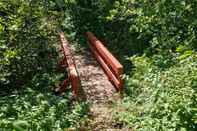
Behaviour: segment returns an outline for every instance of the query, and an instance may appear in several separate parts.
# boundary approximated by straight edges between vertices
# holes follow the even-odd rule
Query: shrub
[[[61,131],[68,128],[72,127],[76,128],[76,129],[80,127],[80,123],[86,119],[87,115],[88,105],[84,102],[79,102],[73,103],[70,101],[71,97],[71,93],[67,92],[67,93],[61,96],[56,96],[51,90],[52,86],[63,76],[57,73],[56,71],[51,74],[47,73],[41,74],[36,74],[31,81],[20,90],[14,91],[8,95],[8,94],[5,95],[1,94],[0,101],[0,130],[14,130],[19,131],[28,130],[41,131],[39,130],[46,131]]]
[[[164,50],[168,50],[175,51],[176,47],[180,45],[185,45],[189,48],[196,48],[196,25],[196,7],[197,1],[193,1],[181,0],[183,1],[175,0],[159,0],[155,1],[143,0],[122,0],[120,1],[116,1],[113,9],[109,11],[110,15],[106,18],[111,22],[116,21],[126,21],[129,26],[130,32],[137,34],[137,39],[142,41],[147,40],[144,44],[148,44],[150,45],[149,49],[152,49],[151,52],[152,53],[160,52]],[[132,36],[127,38],[128,40],[133,38]]]
[[[60,19],[57,18],[59,14],[55,11],[50,10],[51,6],[54,6],[48,2],[41,1],[19,0],[20,1],[13,0],[9,0],[5,1],[1,1],[0,4],[0,65],[0,84],[1,88],[5,87],[8,89],[14,85],[15,88],[20,86],[24,84],[30,79],[31,79],[35,72],[43,72],[49,69],[55,64],[51,61],[51,57],[53,57],[53,61],[56,57],[55,43],[56,36],[55,32],[58,25]]]
[[[125,56],[128,57],[135,54],[141,54],[145,53],[148,55],[158,54],[164,56],[168,54],[169,57],[173,57],[178,47],[183,46],[185,50],[196,50],[196,41],[197,43],[196,33],[197,23],[196,25],[197,6],[196,8],[197,1],[179,0],[159,0],[155,1],[145,0],[124,0],[96,1],[92,0],[92,1],[85,0],[83,1],[75,0],[68,4],[71,10],[72,15],[71,20],[73,24],[76,34],[84,34],[85,31],[89,30],[94,32],[98,37],[106,40],[107,45],[112,52],[114,52],[121,61],[125,63]]]
[[[197,129],[197,94],[196,96],[197,88],[196,82],[197,80],[197,62],[196,64],[197,57],[196,53],[183,60],[181,60],[175,65],[167,69],[163,70],[162,71],[159,67],[155,66],[153,60],[144,56],[142,57],[135,57],[131,58],[131,59],[135,66],[135,71],[133,71],[133,76],[127,79],[126,92],[126,96],[123,101],[119,106],[124,109],[124,112],[117,112],[116,118],[121,122],[137,130],[164,130],[186,130],[191,131]]]

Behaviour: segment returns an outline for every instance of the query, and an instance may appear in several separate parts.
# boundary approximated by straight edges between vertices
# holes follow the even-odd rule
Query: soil
[[[99,131],[126,131],[129,129],[122,129],[121,125],[118,125],[113,118],[113,103],[121,100],[121,95],[117,91],[115,88],[108,79],[108,78],[101,67],[100,66],[89,49],[82,50],[80,51],[76,51],[74,47],[72,47],[72,52],[74,57],[77,70],[80,77],[81,85],[81,90],[79,96],[84,99],[89,103],[90,103],[90,109],[88,125],[86,126],[84,130]]]
[[[103,103],[113,96],[113,94],[117,92],[113,85],[111,83],[108,79],[104,72],[93,56],[89,50],[88,51],[84,51],[80,52],[74,54],[75,61],[77,70],[80,77],[82,90],[83,90],[83,95],[85,95],[86,100],[91,103]]]

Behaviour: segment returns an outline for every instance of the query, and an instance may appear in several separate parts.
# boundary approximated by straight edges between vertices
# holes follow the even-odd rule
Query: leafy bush
[[[135,66],[136,67],[132,77],[127,78],[126,91],[126,96],[121,104],[116,107],[124,108],[124,112],[117,112],[116,116],[117,120],[137,130],[148,130],[146,131],[155,130],[164,130],[162,131],[171,130],[183,130],[193,131],[197,129],[197,87],[197,62],[196,64],[197,57],[196,53],[183,60],[179,61],[179,63],[165,70],[162,70],[156,66],[154,64],[153,60],[145,56],[141,57],[132,57],[131,59]]]
[[[46,0],[37,1],[27,0],[4,0],[0,2],[0,130],[5,130],[22,131],[26,130],[45,131],[54,131],[65,130],[70,127],[78,128],[81,121],[85,119],[88,107],[85,102],[72,102],[70,92],[62,96],[57,96],[53,93],[52,89],[62,78],[65,79],[65,77],[57,71],[56,67],[59,55],[57,52],[57,48],[59,41],[57,34],[57,29],[59,29],[61,21],[63,8],[58,5],[58,1]]]
[[[51,2],[43,1],[19,0],[20,1],[12,0],[0,1],[0,73],[0,82],[1,90],[2,87],[11,88],[14,84],[14,88],[19,87],[27,82],[34,74],[34,73],[39,71],[42,72],[49,70],[54,65],[54,61],[57,56],[55,46],[56,40],[57,40],[55,31],[58,26],[60,19],[59,14],[55,11],[49,10],[54,6]]]
[[[151,49],[152,53],[160,52],[164,50],[168,50],[175,51],[176,47],[180,45],[185,45],[189,48],[196,48],[196,24],[196,8],[197,1],[193,1],[183,0],[182,1],[176,0],[160,0],[156,1],[142,0],[123,0],[119,1],[116,1],[114,5],[114,9],[110,10],[110,15],[107,17],[109,21],[124,21],[128,23],[130,32],[137,34],[137,39],[142,41],[146,40],[147,43],[143,44],[149,44]],[[132,37],[127,38],[131,39]]]
[[[122,103],[115,108],[123,108],[123,112],[118,111],[116,117],[118,121],[137,130],[196,130],[197,126],[196,117],[197,112],[196,108],[196,76],[197,72],[196,61],[197,23],[196,25],[197,11],[197,1],[179,0],[157,0],[153,1],[147,0],[117,0],[103,1],[85,0],[83,1],[75,0],[70,3],[71,12],[73,16],[71,18],[73,29],[76,29],[76,36],[83,33],[88,30],[93,31],[97,36],[106,40],[107,42],[106,46],[120,58],[126,68],[126,73],[129,74],[126,78],[126,92],[125,97]],[[128,63],[126,58],[129,58],[134,55],[137,55],[131,59],[132,63]]]
[[[94,32],[98,37],[106,40],[107,45],[112,52],[114,52],[121,61],[125,63],[125,58],[135,54],[141,54],[145,53],[148,55],[158,54],[164,56],[168,54],[169,57],[173,57],[176,49],[182,46],[184,50],[196,50],[196,41],[197,43],[196,33],[197,23],[196,25],[197,6],[196,8],[197,1],[179,0],[159,0],[155,1],[143,0],[114,0],[106,1],[102,0],[98,1],[91,0],[91,1],[86,0],[82,1],[78,0],[73,0],[72,2],[68,2],[69,8],[71,11],[71,20],[74,27],[72,31],[76,32],[76,36],[82,40],[81,43],[84,43],[82,38],[78,36],[83,35],[85,31],[89,30]]]
[[[48,130],[53,129],[57,130],[71,126],[80,118],[84,116],[84,106],[77,106],[72,113],[68,99],[53,96],[48,92],[48,88],[42,88],[51,85],[48,75],[33,77],[38,72],[43,74],[52,70],[57,56],[54,43],[56,43],[54,33],[60,22],[65,31],[76,42],[81,44],[85,43],[84,32],[88,30],[94,32],[98,37],[106,40],[106,45],[123,63],[127,73],[125,97],[122,103],[118,107],[123,108],[124,112],[117,112],[116,119],[126,125],[137,130],[197,130],[197,102],[196,89],[197,80],[196,47],[197,39],[197,0],[139,0],[72,0],[41,1],[23,0],[8,0],[0,2],[0,80],[1,89],[4,87],[18,86],[25,85],[26,89],[20,93],[16,93],[12,96],[2,97],[1,107],[3,112],[0,115],[1,120],[0,127],[14,129],[23,128],[30,129],[35,128],[39,130],[44,129]],[[26,81],[30,80],[34,77],[29,86]],[[134,63],[127,63],[129,58]],[[4,100],[8,100],[8,105]],[[57,104],[52,102],[57,100]],[[51,113],[46,113],[45,109]],[[66,111],[71,111],[71,115]],[[60,116],[61,112],[65,115]],[[59,110],[64,107],[65,110]],[[31,110],[29,112],[24,109]]]
[[[12,130],[21,131],[25,130],[46,131],[61,131],[68,128],[72,127],[79,128],[80,122],[86,118],[87,114],[88,107],[85,102],[81,102],[71,103],[70,98],[72,94],[68,93],[62,96],[55,96],[53,92],[52,93],[51,88],[63,75],[55,73],[57,75],[44,73],[45,74],[38,74],[34,76],[31,82],[26,85],[19,91],[14,91],[9,95],[5,95],[0,97],[0,129],[5,130]]]

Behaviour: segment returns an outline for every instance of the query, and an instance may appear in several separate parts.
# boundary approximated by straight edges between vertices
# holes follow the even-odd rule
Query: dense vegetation
[[[52,90],[64,77],[64,73],[58,71],[56,67],[59,59],[57,48],[58,43],[57,30],[61,24],[62,14],[61,10],[55,2],[45,0],[41,1],[23,0],[7,0],[5,1],[0,1],[0,130],[15,130],[19,131],[28,130],[35,130],[56,131],[65,129],[70,127],[74,127],[78,128],[80,122],[86,115],[87,105],[83,102],[77,102],[75,103],[71,102],[71,94],[69,93],[59,96],[54,95]]]
[[[152,1],[148,0],[133,0],[87,1],[89,0],[81,1],[77,0],[72,2],[71,3],[73,29],[77,29],[76,36],[80,38],[82,44],[84,40],[79,36],[88,29],[94,32],[103,39],[104,38],[110,50],[114,52],[124,64],[126,68],[125,84],[125,96],[121,104],[117,104],[116,108],[121,108],[121,111],[115,112],[115,118],[121,123],[136,130],[189,130],[197,130],[197,97],[196,93],[197,89],[197,62],[196,64],[197,56],[196,50],[197,36],[197,1],[179,0],[156,0]]]
[[[57,39],[55,35],[55,31],[59,22],[59,21],[53,19],[58,18],[58,13],[54,11],[50,11],[49,3],[43,2],[35,2],[27,0],[23,0],[17,1],[7,0],[9,1],[4,1],[0,2],[0,15],[1,13],[0,22],[0,32],[1,38],[0,43],[1,57],[0,61],[1,65],[0,72],[1,70],[0,79],[0,84],[2,87],[11,88],[11,86],[18,87],[24,84],[37,72],[45,72],[51,68],[57,58],[54,56],[57,56],[55,50],[55,44],[53,44],[54,40]],[[49,63],[46,66],[46,61]],[[50,58],[53,57],[53,59]]]
[[[59,27],[63,29],[74,43],[78,43],[79,47],[81,48],[86,46],[84,32],[88,30],[94,32],[102,41],[106,41],[106,45],[121,61],[125,67],[125,87],[124,98],[121,103],[117,104],[116,108],[121,108],[122,112],[115,112],[114,118],[121,124],[136,130],[164,130],[189,130],[187,131],[197,130],[197,34],[197,0],[107,0],[56,0],[55,2],[51,0],[36,1],[26,0],[9,0],[5,1],[0,1],[0,85],[1,94],[0,103],[0,127],[14,129],[21,125],[29,129],[36,128],[37,130],[44,129],[60,130],[71,126],[76,120],[85,116],[86,109],[84,102],[70,107],[71,103],[68,94],[62,97],[53,96],[49,88],[62,78],[62,74],[56,70],[56,65],[58,58],[56,46],[58,39],[56,35]]]

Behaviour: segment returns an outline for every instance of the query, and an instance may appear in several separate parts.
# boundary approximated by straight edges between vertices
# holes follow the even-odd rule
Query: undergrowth
[[[132,77],[128,77],[126,81],[126,86],[125,97],[121,103],[115,107],[124,110],[121,112],[116,109],[115,116],[116,120],[124,125],[129,127],[135,130],[144,131],[156,131],[160,130],[165,131],[167,130],[172,131],[178,131],[176,130],[185,131],[193,131],[197,130],[197,68],[197,64],[196,62],[197,58],[197,54],[194,54],[182,60],[176,60],[179,62],[169,68],[162,69],[156,65],[154,59],[151,59],[145,56],[138,57],[136,56],[129,59],[133,62],[135,67],[132,73]],[[177,59],[181,58],[183,56],[179,56]]]
[[[26,85],[20,90],[16,90],[11,93],[7,94],[1,94],[0,101],[0,130],[10,130],[22,131],[27,130],[38,131],[42,130],[43,131],[58,131],[70,128],[78,129],[80,127],[80,123],[86,119],[88,107],[87,103],[83,102],[71,102],[71,93],[68,91],[62,96],[55,95],[52,89],[55,83],[56,83],[62,78],[62,74],[55,74],[57,75],[45,73],[43,74],[39,74],[35,75],[31,82],[27,85]]]
[[[37,131],[54,131],[65,130],[69,128],[73,128],[77,130],[80,126],[80,123],[86,119],[86,114],[88,110],[88,106],[86,102],[76,102],[71,99],[71,91],[67,90],[65,94],[60,96],[55,94],[53,91],[56,86],[66,78],[66,72],[64,73],[56,71],[58,61],[60,60],[60,54],[58,50],[59,42],[58,34],[63,16],[62,10],[63,6],[56,1],[46,0],[41,1],[23,0],[4,0],[0,2],[0,131],[24,131],[28,130]]]

